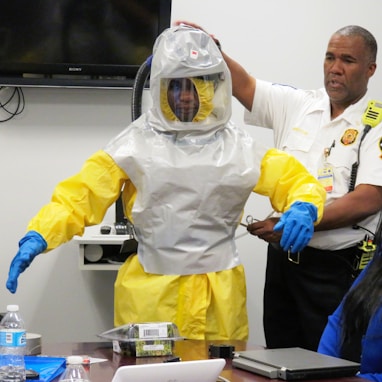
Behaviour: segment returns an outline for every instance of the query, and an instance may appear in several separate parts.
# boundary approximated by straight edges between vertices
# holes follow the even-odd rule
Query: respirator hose
[[[142,101],[143,91],[151,70],[151,65],[152,55],[139,67],[134,82],[132,91],[131,112],[131,117],[133,121],[140,117],[142,113]],[[124,210],[122,197],[121,194],[115,204],[116,208],[116,220],[123,221],[127,220],[124,214]],[[131,226],[133,224],[130,222]]]
[[[133,121],[140,117],[142,113],[142,100],[143,92],[145,85],[150,73],[151,67],[151,55],[140,67],[137,72],[134,82],[132,92],[131,113],[132,121]]]

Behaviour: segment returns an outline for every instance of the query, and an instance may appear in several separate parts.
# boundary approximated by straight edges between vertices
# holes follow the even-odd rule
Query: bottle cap
[[[83,357],[82,356],[78,356],[72,355],[74,356],[68,356],[66,361],[68,365],[69,364],[82,364],[83,361]]]
[[[15,312],[19,310],[19,306],[17,305],[7,305],[7,311]]]

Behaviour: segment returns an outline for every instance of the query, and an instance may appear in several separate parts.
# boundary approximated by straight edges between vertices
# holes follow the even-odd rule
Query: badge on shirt
[[[340,142],[344,145],[350,145],[354,143],[358,135],[358,131],[355,129],[347,129],[341,138]]]

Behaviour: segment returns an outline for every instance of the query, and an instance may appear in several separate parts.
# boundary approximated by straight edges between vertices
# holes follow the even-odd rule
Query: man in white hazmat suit
[[[280,151],[262,149],[245,131],[231,124],[231,77],[219,50],[212,39],[200,30],[184,26],[164,30],[154,45],[150,82],[153,105],[149,111],[132,123],[104,148],[91,156],[78,174],[58,184],[49,203],[29,223],[27,233],[21,241],[19,251],[12,262],[6,287],[12,292],[16,291],[18,277],[39,253],[50,250],[69,240],[75,235],[82,235],[85,226],[101,223],[107,210],[122,192],[126,216],[134,223],[138,243],[138,254],[130,256],[120,268],[115,285],[115,326],[129,323],[168,321],[177,325],[182,336],[194,339],[248,339],[248,328],[246,306],[246,287],[244,271],[235,246],[234,235],[247,199],[252,191],[268,196],[274,208],[284,213],[275,229],[282,230],[281,246],[296,253],[307,244],[313,232],[314,223],[321,219],[325,197],[324,189],[295,158]]]

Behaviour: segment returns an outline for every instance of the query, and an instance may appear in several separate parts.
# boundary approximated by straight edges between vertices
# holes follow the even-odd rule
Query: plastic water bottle
[[[88,375],[82,364],[83,360],[83,356],[68,356],[67,359],[67,365],[65,370],[61,376],[59,382],[91,382]]]
[[[18,382],[25,381],[26,377],[25,372],[25,364],[24,357],[26,349],[26,332],[24,322],[19,313],[19,305],[7,305],[7,312],[2,319],[0,323],[0,382]]]

